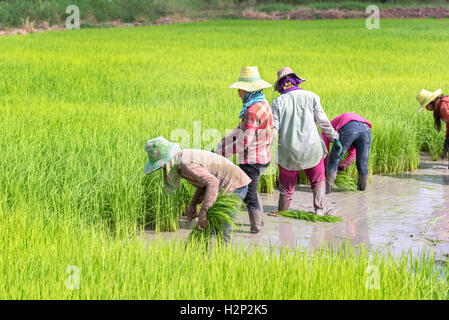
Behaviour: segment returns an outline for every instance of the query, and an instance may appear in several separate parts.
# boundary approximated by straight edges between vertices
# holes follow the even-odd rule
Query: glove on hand
[[[340,157],[343,150],[343,148],[340,141],[339,140],[335,140],[334,142],[334,146],[337,148],[336,151],[338,156]]]

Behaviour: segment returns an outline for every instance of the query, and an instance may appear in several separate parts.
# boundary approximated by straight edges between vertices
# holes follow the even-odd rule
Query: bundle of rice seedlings
[[[335,182],[335,184],[340,191],[357,191],[357,179],[353,178],[347,174],[343,173],[341,173],[337,175]]]
[[[202,231],[198,229],[198,225],[197,223],[187,238],[187,243],[195,242],[200,243],[204,243],[207,247],[210,242],[212,234],[216,235],[217,242],[223,243],[223,229],[225,224],[229,224],[233,227],[235,224],[234,219],[232,215],[237,213],[242,203],[239,197],[233,194],[220,193],[217,197],[217,199],[213,206],[207,211],[206,215],[209,225],[209,226]]]
[[[289,218],[298,219],[316,223],[317,222],[326,222],[333,223],[343,221],[343,219],[339,217],[331,215],[324,216],[320,216],[310,212],[300,211],[302,210],[298,210],[296,211],[282,211],[278,212],[278,215]]]

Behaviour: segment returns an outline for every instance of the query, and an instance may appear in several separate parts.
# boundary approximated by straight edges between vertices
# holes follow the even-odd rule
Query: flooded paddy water
[[[423,157],[419,169],[399,175],[375,175],[365,192],[334,192],[328,196],[328,205],[334,209],[336,215],[342,217],[345,221],[336,223],[315,223],[281,217],[273,217],[266,214],[271,211],[277,209],[278,191],[270,195],[262,194],[264,206],[264,228],[261,234],[250,234],[249,229],[249,221],[247,213],[242,212],[239,216],[240,226],[234,231],[233,244],[246,244],[259,246],[288,247],[305,246],[315,248],[327,244],[340,244],[346,241],[354,245],[366,244],[374,249],[390,251],[394,256],[410,249],[415,255],[426,250],[434,252],[438,261],[449,260],[449,173],[447,161],[433,161],[428,157]],[[292,200],[291,210],[313,211],[312,202],[312,194],[309,186],[298,185]],[[186,238],[196,223],[180,218],[180,231],[169,233],[159,233],[165,239]],[[146,235],[149,241],[156,236],[154,232],[148,231]]]

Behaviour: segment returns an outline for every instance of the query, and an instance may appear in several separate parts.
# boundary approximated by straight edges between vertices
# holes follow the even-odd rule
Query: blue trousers
[[[228,244],[229,243],[232,231],[232,226],[226,223],[223,227],[223,238],[226,244]],[[248,185],[243,187],[236,189],[233,193],[239,197],[242,202],[243,202],[247,194],[248,190]],[[238,214],[240,207],[238,207],[236,211],[231,215],[235,220],[235,218]]]
[[[340,129],[339,133],[340,137],[339,139],[344,149],[339,157],[334,144],[329,156],[326,176],[334,178],[337,173],[338,167],[344,155],[348,149],[352,144],[356,149],[356,164],[359,176],[359,181],[369,176],[368,167],[368,162],[371,143],[371,132],[370,128],[367,124],[357,121],[350,121]]]
[[[248,190],[244,201],[247,207],[248,211],[252,210],[256,211],[260,210],[260,207],[258,197],[258,184],[259,178],[262,173],[269,165],[269,163],[265,164],[239,164],[240,168],[244,171],[251,180],[251,182],[248,186]]]

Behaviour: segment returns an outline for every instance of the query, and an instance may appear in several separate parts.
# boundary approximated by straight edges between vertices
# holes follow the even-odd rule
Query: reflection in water
[[[399,176],[373,176],[373,182],[365,192],[336,192],[329,195],[328,200],[335,208],[336,214],[344,218],[345,222],[332,224],[328,223],[312,223],[290,219],[274,220],[270,222],[275,224],[282,222],[283,226],[278,228],[279,233],[271,234],[268,226],[264,231],[272,243],[278,240],[278,245],[286,245],[290,246],[295,242],[300,245],[306,245],[316,248],[329,243],[339,246],[348,239],[352,245],[368,244],[377,249],[387,249],[394,254],[398,254],[411,248],[414,253],[426,248],[432,249],[441,256],[449,253],[449,170],[441,171],[439,164],[432,163],[437,166],[437,171],[430,165],[411,173]],[[313,211],[309,203],[310,193],[304,188],[297,188],[292,200],[291,209],[298,209],[308,211]],[[264,197],[267,204],[275,205],[277,198],[277,194]],[[297,241],[292,241],[292,231]]]
[[[293,225],[291,224],[280,224],[279,227],[279,239],[282,244],[291,248],[295,248],[296,246],[296,238],[295,233],[293,229]]]

